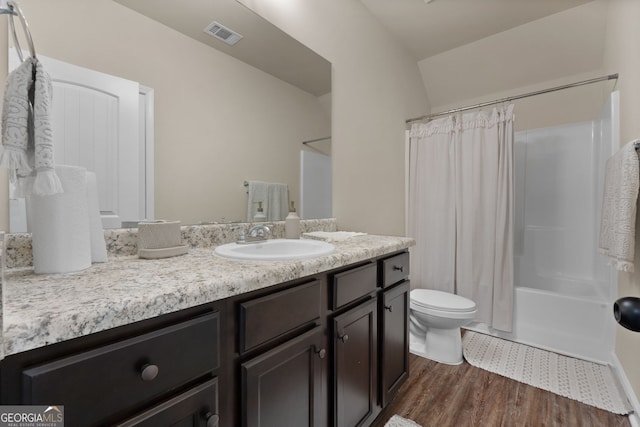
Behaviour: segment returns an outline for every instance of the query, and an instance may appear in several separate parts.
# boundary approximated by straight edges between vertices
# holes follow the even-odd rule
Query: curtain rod
[[[328,137],[324,137],[310,140],[304,141],[303,140],[302,144],[307,144],[315,142],[318,142],[331,139],[331,136],[326,136]]]
[[[418,117],[408,119],[404,122],[408,124],[415,121],[419,121],[463,111],[465,111],[515,100],[538,95],[561,90],[594,83],[614,79],[618,80],[618,73],[600,77],[573,83],[564,85],[541,90],[491,101],[454,109],[437,113],[429,114]]]

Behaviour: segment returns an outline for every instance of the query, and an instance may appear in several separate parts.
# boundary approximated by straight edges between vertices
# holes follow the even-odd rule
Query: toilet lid
[[[471,300],[458,295],[435,290],[421,289],[415,289],[411,291],[410,296],[411,302],[416,305],[427,308],[458,312],[464,312],[476,310],[476,304]]]

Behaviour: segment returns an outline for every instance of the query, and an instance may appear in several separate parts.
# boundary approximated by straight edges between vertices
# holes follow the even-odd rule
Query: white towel
[[[58,165],[55,170],[63,185],[64,193],[49,196],[29,195],[26,199],[29,230],[32,234],[34,272],[38,274],[47,273],[62,273],[78,271],[88,268],[92,262],[107,262],[106,244],[102,227],[98,203],[96,175],[82,167]]]
[[[108,259],[104,234],[100,213],[97,182],[97,177],[95,173],[87,171],[86,175],[87,179],[87,188],[88,210],[90,230],[91,254],[92,262],[107,262]]]
[[[32,234],[33,263],[35,274],[62,273],[79,271],[90,267],[92,261],[90,219],[88,207],[87,178],[86,169],[73,166],[58,166],[57,171],[62,181],[65,193],[48,196],[31,195],[27,197],[27,216],[30,230]]]
[[[355,232],[341,231],[331,232],[318,231],[312,232],[303,233],[303,237],[317,240],[321,240],[329,242],[333,242],[342,241],[353,237],[365,235],[367,233]]]
[[[288,186],[285,184],[256,181],[248,181],[248,199],[247,218],[248,222],[252,222],[258,206],[258,202],[262,201],[263,211],[266,221],[283,221],[288,213]]]
[[[639,175],[640,169],[638,155],[634,144],[640,140],[634,140],[625,145],[606,162],[603,202],[600,232],[599,253],[610,257],[610,264],[619,270],[629,272],[634,272],[635,225],[636,213],[636,206],[640,181]]]
[[[51,103],[52,87],[50,78],[37,58],[28,58],[8,75],[6,84],[2,116],[2,141],[4,149],[0,157],[0,166],[8,168],[10,181],[17,184],[18,196],[22,197],[28,194],[51,195],[63,192],[63,188],[54,168],[53,137],[51,121],[52,107]],[[35,177],[32,186],[25,186],[21,179],[31,175],[35,170]],[[29,93],[33,87],[33,96]]]

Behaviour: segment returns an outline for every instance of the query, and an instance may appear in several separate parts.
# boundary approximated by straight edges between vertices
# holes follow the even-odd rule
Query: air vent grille
[[[230,45],[236,44],[243,36],[236,32],[215,21],[214,21],[205,28],[203,31]]]

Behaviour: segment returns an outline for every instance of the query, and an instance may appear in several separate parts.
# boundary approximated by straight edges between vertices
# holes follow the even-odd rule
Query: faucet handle
[[[243,226],[241,226],[240,231],[237,242],[242,243],[242,242],[246,242],[246,233],[245,235],[246,228]]]

